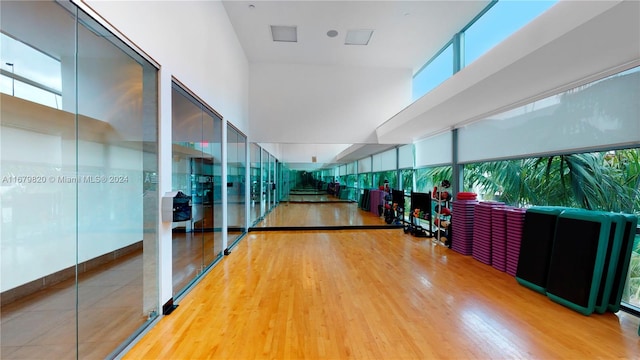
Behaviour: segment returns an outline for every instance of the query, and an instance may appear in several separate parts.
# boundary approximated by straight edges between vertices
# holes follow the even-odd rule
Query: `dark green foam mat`
[[[546,288],[547,295],[550,299],[585,315],[589,315],[594,312],[604,271],[605,263],[611,235],[611,216],[600,212],[575,209],[568,211],[563,211],[558,217],[556,225],[555,238],[553,242],[549,264]]]
[[[636,234],[636,230],[638,223],[638,217],[630,214],[622,214],[625,220],[625,225],[621,243],[619,256],[613,281],[609,303],[607,309],[612,312],[616,312],[620,310],[621,301],[628,272]]]
[[[557,218],[566,208],[560,207],[537,206],[528,209],[525,215],[519,254],[518,265],[516,272],[516,281],[520,284],[540,293],[545,294],[550,256],[553,244]]]

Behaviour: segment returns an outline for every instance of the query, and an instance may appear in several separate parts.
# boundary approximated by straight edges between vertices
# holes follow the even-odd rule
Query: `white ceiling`
[[[390,147],[378,145],[375,135],[376,128],[411,102],[410,95],[411,74],[415,73],[445,44],[486,6],[489,1],[304,1],[223,1],[224,7],[252,68],[253,81],[249,80],[252,95],[257,92],[261,99],[251,98],[251,104],[265,104],[254,111],[253,117],[255,132],[249,136],[260,143],[287,144],[279,155],[281,160],[288,163],[301,163],[299,151],[291,152],[286,149],[312,149],[316,157],[337,162],[353,161]],[[296,71],[291,79],[279,78],[291,88],[298,77],[316,78],[322,74],[334,84],[320,89],[306,89],[306,94],[296,94],[297,103],[287,106],[273,106],[268,104],[286,104],[292,96],[285,91],[264,91],[265,83],[259,84],[254,79],[277,76],[264,73],[266,64],[288,65]],[[389,74],[404,74],[407,89],[401,92],[405,98],[392,100],[393,110],[379,102],[388,96],[378,89],[362,84],[370,92],[345,90],[354,88],[354,74],[367,74],[367,79],[384,78],[389,84]],[[298,43],[272,42],[270,25],[297,26]],[[344,45],[347,30],[371,29],[375,32],[367,46]],[[306,95],[316,108],[307,110],[308,116],[304,116],[305,108],[298,109],[307,99],[301,100]],[[357,131],[334,131],[330,129],[344,129],[348,123],[357,124]],[[334,79],[343,77],[346,72],[345,84],[335,84]],[[326,35],[329,30],[336,30],[339,34],[333,38]],[[334,150],[347,147],[353,143],[353,148],[341,152]],[[322,117],[323,126],[318,128],[318,117]],[[324,164],[319,162],[305,167],[320,166]],[[351,98],[345,98],[345,92],[349,93]],[[394,69],[406,71],[392,73]],[[318,93],[326,94],[322,100]],[[350,114],[352,118],[345,118],[345,114]],[[326,146],[333,143],[341,146]],[[399,83],[393,80],[394,87]]]
[[[482,10],[489,1],[316,1],[259,1],[222,1],[231,22],[250,63],[263,62],[273,63],[404,68],[410,68],[415,72],[457,32]],[[297,26],[298,43],[272,42],[270,25]],[[371,29],[375,32],[367,46],[343,45],[347,30]],[[326,35],[329,30],[338,30],[338,36],[331,38]]]
[[[353,161],[355,156],[363,157],[394,145],[408,143],[451,129],[579,85],[640,63],[640,1],[561,1],[473,63],[412,104],[409,100],[388,116],[389,109],[383,109],[385,118],[372,120],[370,114],[361,123],[358,131],[368,135],[365,142],[352,141],[351,147],[333,155],[337,162]],[[304,67],[322,66],[336,68],[334,76],[350,66],[382,75],[386,69],[407,69],[408,74],[415,72],[458,31],[482,10],[489,1],[453,1],[224,1],[224,6],[252,69],[279,69],[272,64],[298,69],[294,78],[304,75]],[[261,121],[271,124],[280,131],[279,137],[266,131],[260,133],[260,141],[267,143],[291,143],[299,139],[299,146],[312,146],[315,141],[307,140],[301,131],[285,132],[289,128],[301,129],[300,122],[318,121],[312,115],[304,116],[304,107],[314,103],[315,97],[296,94],[296,100],[302,109],[291,116],[287,102],[266,91],[270,87],[263,82],[261,91],[252,93],[264,97],[271,97],[284,106],[261,107]],[[361,99],[355,91],[353,96],[340,104],[339,112],[326,115],[326,129],[344,129],[344,122],[355,121],[343,115],[352,113],[343,104],[350,103],[356,108],[379,106],[380,100]],[[298,27],[298,43],[273,43],[269,25],[294,25]],[[375,29],[373,36],[368,46],[347,46],[343,44],[346,31],[353,29]],[[345,143],[345,133],[316,130],[310,139],[322,139],[324,144]],[[329,38],[325,33],[333,28],[340,33],[336,38]],[[282,161],[287,162],[290,154],[280,154]],[[264,100],[250,97],[250,104]],[[322,109],[331,108],[332,103],[327,102]],[[279,72],[276,76],[286,75],[289,70]],[[255,88],[250,77],[250,92]],[[331,158],[332,154],[324,154],[322,158]],[[371,89],[379,95],[382,89]]]

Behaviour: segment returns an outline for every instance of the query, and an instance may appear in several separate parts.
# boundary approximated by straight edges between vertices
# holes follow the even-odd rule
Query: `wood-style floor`
[[[2,307],[0,314],[0,359],[75,359],[77,349],[79,359],[104,359],[141,326],[148,318],[142,313],[143,283],[143,253],[138,251],[80,275],[77,295],[75,279],[70,279]],[[208,232],[200,233],[173,233],[173,281],[174,295],[181,290],[215,259],[215,255],[221,251],[219,233]],[[77,302],[78,335],[76,340],[76,304]]]
[[[359,209],[357,203],[353,202],[322,202],[316,203],[303,202],[299,203],[281,203],[276,207],[260,222],[254,228],[275,227],[308,227],[331,226],[353,226],[376,225],[384,225],[385,223],[383,218],[370,212]]]
[[[181,301],[178,309],[162,319],[125,355],[125,359],[637,359],[640,352],[640,338],[637,333],[639,319],[625,313],[584,316],[518,284],[513,277],[442,246],[433,245],[431,239],[411,237],[399,229],[378,230],[302,231],[294,232],[251,232]]]

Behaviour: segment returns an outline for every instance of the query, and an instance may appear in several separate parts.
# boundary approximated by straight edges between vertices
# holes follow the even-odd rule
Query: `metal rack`
[[[435,212],[435,216],[433,220],[433,224],[435,229],[435,233],[434,242],[451,248],[451,213],[450,208],[451,194],[446,190],[450,188],[450,182],[447,180],[443,180],[440,184],[434,187],[432,197],[436,205],[434,208]]]

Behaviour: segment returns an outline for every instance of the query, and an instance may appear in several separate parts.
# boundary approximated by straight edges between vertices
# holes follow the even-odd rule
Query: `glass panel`
[[[465,32],[465,63],[470,64],[482,55],[511,35],[555,4],[558,1],[537,1],[499,1],[471,26]]]
[[[245,137],[230,125],[228,125],[227,130],[227,192],[228,243],[232,244],[241,236],[246,232],[245,219],[245,151],[246,142]]]
[[[374,172],[373,175],[373,184],[375,189],[385,186],[385,183],[388,183],[389,188],[394,189],[398,189],[397,185],[397,172],[394,170],[390,171]]]
[[[270,207],[269,205],[270,201],[269,193],[269,154],[263,148],[261,151],[261,173],[262,179],[260,187],[261,187],[261,203],[260,201],[261,209],[261,217],[265,216]]]
[[[213,195],[214,217],[213,222],[214,250],[215,258],[217,259],[222,256],[223,250],[223,229],[222,216],[223,212],[222,191],[226,185],[222,177],[222,118],[215,115],[208,109],[205,109],[205,113],[213,119],[213,132],[209,142],[210,146],[209,148],[212,159],[213,169]]]
[[[261,215],[260,212],[260,204],[261,198],[260,194],[261,184],[261,169],[260,158],[261,148],[253,142],[250,147],[251,160],[250,167],[250,182],[251,180],[250,189],[250,224],[253,225],[258,221]]]
[[[421,97],[439,85],[453,75],[453,47],[450,43],[443,51],[424,68],[414,76],[412,84],[413,88],[413,99],[414,101]]]
[[[221,214],[215,209],[214,166],[217,144],[215,140],[216,134],[214,128],[214,116],[203,109],[202,119],[202,158],[200,161],[201,165],[198,177],[198,181],[202,187],[201,194],[198,190],[198,200],[193,202],[201,203],[202,209],[201,231],[203,268],[205,268],[213,262],[219,253],[214,250],[215,238],[214,240],[215,216]],[[195,230],[199,229],[196,225]]]
[[[157,228],[157,70],[70,3],[39,2],[1,2],[2,63],[13,63],[9,73],[15,82],[15,97],[3,89],[0,122],[1,198],[1,272],[2,300],[0,338],[2,358],[107,358],[158,313]],[[56,104],[45,104],[38,94],[44,94]],[[25,84],[24,97],[18,84]],[[32,24],[38,24],[39,31],[33,31]]]
[[[95,37],[96,33],[106,34],[105,30],[86,15],[79,13],[77,56],[77,168],[78,176],[77,192],[78,220],[77,236],[78,286],[78,358],[106,357],[109,352],[97,351],[95,345],[96,341],[112,342],[112,348],[123,341],[157,312],[156,239],[158,194],[153,185],[145,182],[145,173],[157,173],[157,85],[156,70],[139,56],[133,56],[124,44],[111,37]]]
[[[478,193],[478,199],[502,201],[509,205],[522,206],[563,206],[599,210],[640,214],[640,191],[637,187],[640,176],[640,148],[589,153],[584,153],[467,164],[464,167],[464,190]]]
[[[640,235],[636,235],[635,238],[629,266],[629,271],[627,276],[622,298],[622,302],[640,312]]]
[[[372,174],[369,172],[365,173],[362,173],[358,174],[358,185],[359,189],[371,189],[372,187]]]
[[[432,192],[435,185],[440,183],[444,180],[449,180],[450,182],[452,171],[452,166],[439,166],[437,167],[430,167],[418,169],[415,170],[415,179],[416,185],[414,191],[423,193]]]
[[[221,119],[187,92],[174,83],[172,91],[172,136],[173,140],[172,155],[172,190],[190,197],[192,208],[192,217],[188,219],[178,219],[172,223],[173,233],[173,285],[174,295],[178,295],[222,254],[221,225],[221,184],[220,180],[221,152]]]
[[[77,216],[76,147],[77,143],[75,109],[76,90],[75,57],[75,13],[71,15],[53,2],[32,2],[2,1],[0,10],[2,33],[8,34],[29,49],[41,49],[42,54],[32,51],[32,56],[50,58],[49,54],[56,54],[64,65],[66,107],[62,110],[41,106],[26,95],[23,100],[13,96],[10,89],[1,94],[0,166],[1,254],[1,292],[0,352],[3,358],[43,358],[75,359],[77,354],[76,329],[76,242]],[[5,47],[6,37],[2,36],[1,63],[12,62],[16,71],[28,68],[22,64],[30,58],[14,57],[13,51]],[[35,62],[30,66],[46,77],[61,78],[60,64],[56,70]],[[107,355],[115,346],[111,344],[100,352]],[[33,31],[30,24],[37,24],[42,31]]]
[[[172,94],[172,190],[190,197],[192,208],[191,218],[172,222],[173,235],[172,245],[173,271],[173,295],[179,295],[197,275],[200,271],[203,263],[202,252],[202,237],[207,219],[203,217],[203,209],[202,199],[205,188],[211,182],[207,181],[206,170],[201,144],[203,131],[203,114],[202,105],[173,83]]]
[[[270,154],[269,159],[269,178],[270,184],[269,182],[270,205],[270,209],[276,206],[277,202],[276,189],[276,182],[277,176],[276,169],[276,160],[274,156]]]

